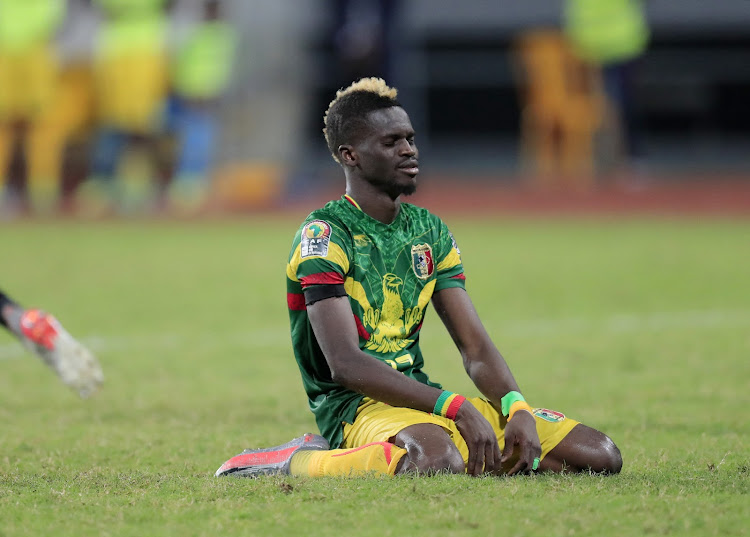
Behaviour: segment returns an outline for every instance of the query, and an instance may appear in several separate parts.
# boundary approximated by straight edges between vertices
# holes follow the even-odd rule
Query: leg
[[[19,305],[1,291],[0,292],[0,324],[6,327],[10,332],[15,334],[14,330],[10,327],[18,326],[20,321],[22,310]]]
[[[104,126],[93,137],[90,159],[90,176],[79,184],[74,194],[76,209],[89,216],[98,217],[112,212],[120,201],[120,194],[121,186],[116,176],[119,165],[120,156],[128,141],[124,132],[116,128]]]
[[[168,201],[170,209],[178,213],[191,214],[198,212],[208,203],[211,167],[217,134],[216,121],[207,105],[178,101],[178,116],[176,120],[176,131],[178,140],[176,173],[168,189]]]
[[[95,356],[67,332],[55,317],[37,309],[26,309],[0,292],[0,323],[18,338],[24,346],[39,357],[52,369],[64,383],[79,393],[84,399],[97,391],[103,380],[102,370]]]
[[[248,449],[225,462],[215,473],[217,477],[232,475],[239,477],[256,477],[276,474],[312,477],[334,476],[347,477],[360,477],[371,474],[378,475],[395,475],[407,452],[391,443],[383,442],[376,442],[354,448],[330,450],[326,439],[316,434],[308,433],[282,445],[270,448]]]
[[[95,136],[93,151],[91,158],[91,164],[93,177],[98,180],[109,182],[114,181],[119,161],[119,159],[126,142],[126,138],[123,132],[113,128],[106,128],[102,128]]]
[[[550,471],[557,472],[568,471],[581,472],[590,471],[595,473],[612,474],[619,473],[622,467],[622,459],[619,449],[609,437],[599,431],[579,423],[549,452],[540,465],[540,471]]]
[[[407,454],[402,459],[397,473],[401,474],[414,472],[430,474],[440,471],[445,471],[451,473],[465,473],[465,466],[462,455],[447,433],[438,425],[426,423],[409,426],[399,432],[395,437],[393,443],[397,446],[407,450]]]

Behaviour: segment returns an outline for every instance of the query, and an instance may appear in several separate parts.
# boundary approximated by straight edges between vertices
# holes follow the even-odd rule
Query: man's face
[[[393,200],[403,193],[409,195],[416,191],[416,177],[419,172],[418,163],[418,152],[414,139],[415,134],[407,113],[400,107],[391,107],[374,111],[367,115],[367,126],[364,130],[362,137],[353,147],[359,158],[358,167],[362,177],[373,185],[388,193]]]

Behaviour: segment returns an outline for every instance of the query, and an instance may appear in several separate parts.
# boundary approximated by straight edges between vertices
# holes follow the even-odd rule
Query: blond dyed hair
[[[388,86],[382,78],[371,77],[358,80],[347,87],[337,91],[335,97],[330,103],[324,115],[324,124],[323,133],[330,152],[336,162],[341,163],[338,153],[338,147],[357,136],[358,131],[366,120],[366,115],[373,111],[401,105],[396,98],[398,93],[397,89]]]

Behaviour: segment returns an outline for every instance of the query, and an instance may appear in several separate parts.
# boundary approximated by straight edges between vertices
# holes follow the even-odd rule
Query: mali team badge
[[[565,415],[559,412],[552,410],[544,408],[537,408],[533,410],[533,414],[538,417],[549,422],[560,422],[566,419]]]
[[[411,249],[412,259],[412,267],[416,276],[420,279],[427,279],[433,274],[434,268],[434,264],[431,246],[428,244],[420,244],[418,245],[413,245]]]
[[[300,254],[301,258],[312,257],[310,256],[321,257],[325,257],[328,252],[331,235],[331,226],[323,220],[315,220],[307,223],[303,228],[301,233]]]

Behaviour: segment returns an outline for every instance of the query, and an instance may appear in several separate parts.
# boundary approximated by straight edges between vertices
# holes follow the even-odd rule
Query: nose
[[[399,154],[405,156],[413,156],[417,154],[417,148],[415,143],[404,139],[400,143],[399,150]]]

